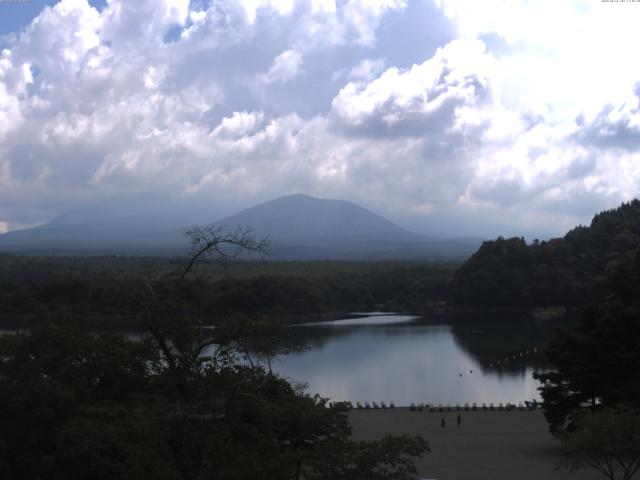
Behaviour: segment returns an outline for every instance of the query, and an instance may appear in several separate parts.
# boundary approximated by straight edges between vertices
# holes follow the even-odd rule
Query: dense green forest
[[[634,200],[617,208],[597,214],[589,226],[578,226],[561,238],[527,244],[523,238],[501,238],[483,243],[479,250],[457,270],[448,290],[449,298],[452,304],[462,306],[511,307],[582,306],[604,299],[612,290],[612,284],[631,260],[640,244],[640,201]]]
[[[545,403],[547,416],[552,430],[565,428],[585,405],[602,407],[622,404],[640,409],[640,297],[640,248],[622,267],[616,270],[615,280],[611,284],[611,292],[607,299],[586,307],[578,323],[575,327],[558,332],[547,353],[557,370],[538,375],[544,385],[541,390]]]
[[[609,293],[606,299],[585,309],[578,323],[574,327],[558,331],[546,353],[554,366],[553,370],[533,375],[541,382],[540,390],[543,400],[544,411],[551,432],[560,440],[565,455],[561,466],[574,470],[588,467],[596,470],[609,479],[632,479],[640,467],[640,322],[640,248],[635,254],[628,256],[628,260],[616,268],[609,286]]]
[[[293,262],[239,261],[229,265],[211,264],[199,265],[175,294],[185,310],[198,314],[204,323],[213,323],[229,314],[242,314],[252,316],[266,316],[275,321],[294,321],[302,315],[334,315],[358,310],[395,309],[422,311],[445,299],[445,288],[458,264],[450,263],[366,262]],[[137,290],[141,278],[154,281],[181,267],[185,260],[180,258],[100,257],[28,257],[0,254],[0,326],[8,327],[53,315],[76,315],[99,325],[120,327],[129,324],[136,307],[118,292]]]

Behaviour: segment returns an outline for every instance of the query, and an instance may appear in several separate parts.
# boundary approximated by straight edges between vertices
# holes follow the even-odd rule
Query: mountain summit
[[[268,236],[279,241],[300,242],[307,244],[323,244],[327,238],[349,240],[357,240],[378,242],[383,241],[394,241],[409,242],[422,240],[426,238],[406,230],[386,219],[352,202],[330,199],[321,199],[302,194],[295,194],[282,197],[254,206],[215,223],[231,228],[240,225],[253,227],[257,236]]]

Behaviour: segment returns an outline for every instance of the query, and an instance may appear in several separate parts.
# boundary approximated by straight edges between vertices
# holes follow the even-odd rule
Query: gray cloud
[[[575,141],[581,144],[592,146],[605,150],[612,149],[620,149],[629,152],[640,152],[640,83],[634,91],[635,95],[633,103],[618,106],[606,105],[595,117],[592,121],[586,123],[584,119],[578,120],[582,127],[575,135]]]

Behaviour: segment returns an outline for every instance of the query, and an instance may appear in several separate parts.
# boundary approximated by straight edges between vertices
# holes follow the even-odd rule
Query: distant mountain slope
[[[107,201],[99,201],[82,205],[53,219],[45,224],[29,229],[12,231],[0,236],[0,250],[23,252],[46,253],[93,253],[115,252],[120,253],[153,253],[146,250],[150,247],[164,249],[174,249],[179,245],[187,245],[183,233],[175,230],[189,224],[211,222],[216,218],[210,208],[205,211],[181,201],[155,195],[131,195],[115,197]]]
[[[408,231],[380,216],[360,206],[348,201],[328,199],[320,199],[301,194],[295,194],[277,198],[247,209],[217,222],[217,224],[232,227],[239,225],[251,225],[258,236],[268,235],[273,240],[322,245],[327,238],[338,239],[356,239],[372,241],[414,242],[424,240],[428,238]]]
[[[164,220],[159,218],[137,217],[128,217],[99,219],[77,223],[61,224],[56,221],[30,229],[9,232],[0,236],[0,250],[15,251],[49,251],[53,253],[57,251],[91,250],[102,251],[125,251],[132,248],[143,249],[148,246],[173,248],[181,243],[186,244],[183,236],[176,233],[166,232],[169,228]]]
[[[460,259],[468,257],[481,242],[467,239],[453,240],[438,240],[411,232],[382,217],[352,202],[330,199],[319,199],[299,193],[278,198],[250,208],[219,221],[217,225],[233,228],[239,225],[251,225],[258,237],[268,236],[271,240],[270,257],[276,259],[315,259],[366,260],[377,259]]]
[[[216,225],[231,228],[251,226],[257,238],[268,236],[271,240],[270,255],[272,259],[302,260],[321,259],[359,260],[382,259],[460,259],[468,257],[481,242],[469,239],[449,240],[437,240],[408,231],[388,220],[356,204],[341,200],[318,199],[306,195],[296,194],[278,198],[247,209],[218,221]],[[15,252],[48,253],[96,253],[109,252],[135,254],[169,254],[184,253],[189,244],[184,235],[193,216],[183,215],[183,224],[175,225],[179,215],[174,211],[165,218],[154,212],[135,212],[126,216],[126,204],[119,208],[95,212],[87,208],[64,215],[40,227],[0,235],[0,249]]]
[[[577,227],[568,232],[564,237],[527,245],[522,238],[503,239],[484,242],[478,251],[457,271],[449,288],[451,299],[457,305],[498,306],[525,306],[583,305],[601,300],[608,293],[610,284],[632,259],[640,248],[640,200],[634,200],[619,207],[595,215],[590,225]]]

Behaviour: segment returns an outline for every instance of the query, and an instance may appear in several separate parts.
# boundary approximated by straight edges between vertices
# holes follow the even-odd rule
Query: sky
[[[588,222],[594,213],[637,197],[640,186],[640,28],[640,2],[475,0],[63,0],[0,1],[0,233],[41,224],[80,206],[116,204],[153,209],[153,198],[229,213],[291,192],[351,200],[416,231],[441,236],[519,234],[544,238]]]

